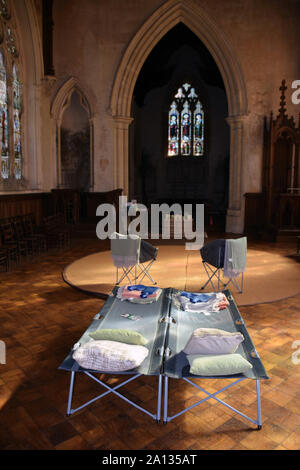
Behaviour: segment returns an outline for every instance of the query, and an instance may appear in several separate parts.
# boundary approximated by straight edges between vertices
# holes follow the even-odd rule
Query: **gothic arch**
[[[117,71],[111,94],[110,108],[114,123],[114,187],[123,187],[125,194],[128,194],[128,132],[129,126],[132,121],[131,112],[131,103],[135,84],[140,71],[150,52],[165,34],[180,22],[184,23],[206,46],[218,66],[224,82],[228,101],[229,116],[227,121],[230,126],[231,132],[230,176],[229,189],[229,204],[227,216],[227,230],[238,233],[243,231],[242,163],[245,144],[244,139],[244,121],[247,114],[247,98],[245,85],[240,67],[230,45],[218,27],[200,6],[196,5],[193,0],[168,0],[150,16],[137,32],[129,44],[124,54]]]
[[[56,139],[56,144],[54,147],[55,154],[52,161],[56,161],[57,187],[61,188],[61,127],[63,114],[70,104],[71,98],[74,92],[77,92],[80,98],[81,105],[86,111],[88,115],[90,128],[90,190],[92,190],[94,185],[94,138],[93,140],[94,132],[94,113],[90,105],[91,101],[87,97],[82,87],[77,79],[73,77],[71,77],[59,88],[52,102],[50,111],[51,117],[54,123],[55,129],[53,134]]]

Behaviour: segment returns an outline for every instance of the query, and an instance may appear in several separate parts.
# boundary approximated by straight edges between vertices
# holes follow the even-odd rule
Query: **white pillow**
[[[89,369],[103,371],[125,371],[133,369],[139,366],[147,356],[149,351],[146,347],[139,345],[134,345],[122,343],[116,341],[100,340],[95,340],[87,343],[75,350],[73,357],[80,366],[86,369]]]
[[[222,354],[229,354],[234,353],[239,345],[244,339],[243,335],[239,332],[231,333],[223,330],[211,328],[199,328],[194,331],[185,347],[183,351],[187,354],[213,355]]]

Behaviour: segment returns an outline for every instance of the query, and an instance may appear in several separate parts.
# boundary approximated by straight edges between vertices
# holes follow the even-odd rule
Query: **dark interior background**
[[[132,114],[134,121],[130,130],[130,196],[147,205],[154,202],[174,202],[187,203],[205,202],[207,214],[208,210],[220,224],[224,225],[227,202],[229,171],[229,127],[225,120],[228,115],[227,100],[223,80],[214,60],[204,45],[192,31],[180,23],[165,35],[152,51],[141,70],[135,87],[132,105]],[[170,105],[177,90],[186,81],[196,89],[205,111],[205,155],[201,157],[167,157],[168,114]]]

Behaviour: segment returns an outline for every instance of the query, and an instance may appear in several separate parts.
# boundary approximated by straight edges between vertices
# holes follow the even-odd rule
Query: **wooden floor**
[[[62,269],[75,259],[95,251],[95,243],[83,239],[73,242],[72,248],[64,252],[45,255],[33,263],[28,263],[8,274],[0,273],[0,340],[5,341],[7,352],[6,365],[0,365],[0,449],[165,449],[193,450],[204,449],[283,449],[300,449],[300,365],[292,361],[293,354],[300,359],[292,344],[297,341],[300,350],[300,295],[274,303],[239,308],[271,379],[261,383],[263,428],[257,432],[254,426],[218,403],[210,400],[165,425],[159,425],[149,417],[114,396],[110,395],[68,418],[66,412],[69,381],[69,374],[56,369],[104,303],[102,300],[90,297],[66,285],[61,278]],[[157,377],[142,377],[123,388],[121,392],[155,413]],[[255,419],[256,415],[255,382],[248,380],[219,396]],[[202,398],[203,394],[183,381],[170,380],[170,412],[174,413]],[[79,376],[75,386],[74,407],[102,392],[96,384],[84,376]],[[211,393],[228,382],[213,380],[201,383]],[[110,384],[117,384],[117,378],[112,377],[104,379]],[[102,247],[98,242],[97,249]]]

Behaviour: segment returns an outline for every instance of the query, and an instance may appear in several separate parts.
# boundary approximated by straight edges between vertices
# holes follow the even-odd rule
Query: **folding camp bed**
[[[59,368],[71,373],[67,411],[68,416],[111,393],[126,401],[159,422],[161,417],[162,396],[164,396],[163,413],[163,422],[167,423],[182,414],[212,398],[254,424],[260,429],[262,424],[260,402],[260,380],[268,378],[265,369],[253,344],[243,320],[231,295],[229,290],[223,291],[229,302],[228,308],[207,315],[197,312],[189,312],[181,310],[174,298],[180,291],[170,288],[162,290],[162,294],[156,302],[140,305],[116,298],[117,286],[78,342],[82,345],[91,340],[89,333],[102,328],[125,328],[137,330],[144,335],[149,342],[145,345],[149,350],[148,356],[138,368],[125,372],[111,372],[112,375],[129,375],[128,379],[114,387],[110,387],[94,375],[97,374],[111,374],[106,371],[85,370],[72,358],[73,348]],[[208,377],[191,375],[189,371],[189,363],[183,350],[193,331],[198,328],[214,328],[223,329],[229,332],[241,332],[245,338],[236,351],[250,362],[253,367],[249,373],[232,375]],[[119,388],[136,379],[142,375],[158,376],[158,382],[156,412],[152,413],[127,398],[118,392]],[[252,419],[220,399],[217,395],[247,379],[252,379],[256,381],[257,406],[257,419]],[[182,379],[205,394],[205,398],[171,416],[168,415],[168,398],[169,379]],[[75,376],[79,373],[83,373],[104,387],[106,391],[76,408],[72,409],[72,401]],[[191,379],[232,379],[232,382],[214,393],[209,393]],[[136,322],[121,317],[121,313],[129,313],[141,317]]]
[[[268,379],[268,377],[258,353],[253,344],[244,322],[229,290],[223,292],[226,296],[229,302],[229,306],[225,309],[211,313],[207,315],[195,311],[189,312],[181,310],[176,301],[174,301],[176,295],[181,291],[172,290],[171,294],[172,298],[170,309],[166,343],[168,348],[168,358],[165,359],[163,372],[164,378],[164,423],[168,422],[210,399],[214,399],[220,403],[256,425],[261,430],[260,379]],[[239,345],[236,353],[242,355],[252,366],[249,372],[242,374],[219,376],[198,376],[190,374],[190,366],[186,355],[183,351],[193,331],[199,328],[214,328],[224,330],[230,332],[241,332],[245,339]],[[247,379],[252,379],[256,381],[257,412],[257,419],[252,419],[217,397],[222,392]],[[171,416],[168,416],[168,382],[170,378],[182,379],[202,392],[206,395],[203,399]],[[232,382],[214,393],[209,393],[191,379],[232,379]]]
[[[162,384],[162,377],[161,373],[163,360],[164,348],[164,343],[166,335],[170,298],[168,289],[164,289],[163,293],[159,297],[156,302],[141,305],[118,299],[116,296],[118,289],[116,286],[100,311],[94,318],[90,325],[79,340],[74,346],[59,368],[71,373],[67,411],[68,416],[85,407],[110,393],[114,394],[158,421],[160,420],[161,410]],[[91,340],[90,333],[102,328],[107,329],[115,328],[137,330],[148,340],[146,346],[149,350],[148,356],[138,368],[124,372],[113,372],[89,370],[81,368],[79,365],[72,357],[75,348],[78,344],[83,345]],[[141,376],[142,375],[149,375],[158,376],[158,383],[157,404],[156,413],[152,413],[127,398],[118,391],[121,387]],[[83,373],[104,387],[106,391],[76,408],[72,409],[72,402],[75,376],[81,373]],[[114,388],[110,387],[105,383],[96,377],[95,374],[129,375],[129,378]],[[135,321],[120,316],[127,313],[141,317]]]

